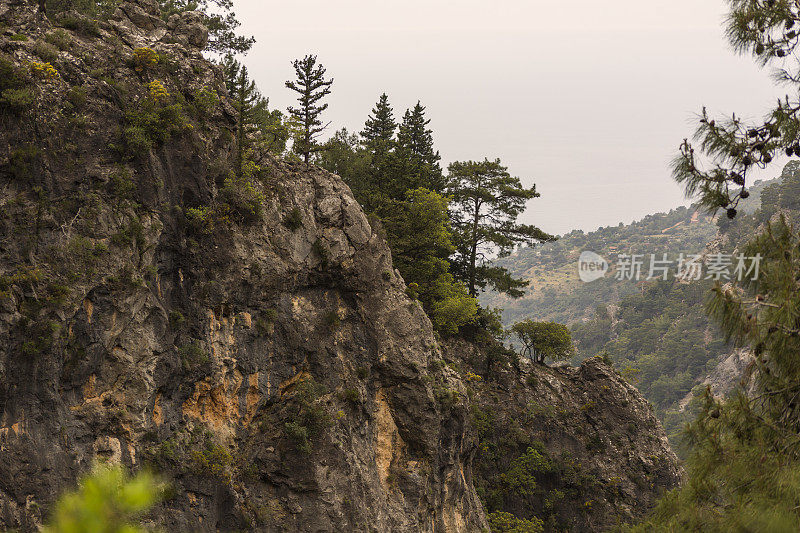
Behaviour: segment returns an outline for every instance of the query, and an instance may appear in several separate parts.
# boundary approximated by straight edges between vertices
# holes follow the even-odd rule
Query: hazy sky
[[[747,118],[759,118],[782,92],[770,80],[769,73],[730,51],[721,29],[726,7],[722,0],[569,0],[497,0],[493,2],[469,0],[293,0],[286,2],[236,1],[243,32],[255,35],[258,42],[244,60],[273,107],[285,109],[294,99],[283,83],[294,75],[289,61],[309,53],[316,53],[335,81],[326,118],[332,122],[331,132],[342,127],[358,132],[381,92],[387,92],[398,117],[419,99],[427,108],[436,143],[445,162],[499,157],[527,186],[535,182],[542,197],[531,202],[523,219],[557,235],[575,229],[591,230],[686,204],[681,189],[671,181],[668,165],[682,139],[691,134],[693,117],[705,104],[713,113],[734,111]]]

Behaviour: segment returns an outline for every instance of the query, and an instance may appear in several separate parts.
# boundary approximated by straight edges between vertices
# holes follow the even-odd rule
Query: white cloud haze
[[[555,234],[575,229],[591,230],[686,204],[680,187],[671,181],[668,165],[680,142],[693,131],[692,117],[706,104],[713,113],[735,111],[746,118],[759,118],[782,92],[749,58],[736,56],[728,47],[721,28],[726,6],[721,0],[619,1],[578,0],[559,2],[537,0],[461,1],[294,0],[287,2],[240,0],[235,3],[244,31],[259,40],[244,61],[273,107],[285,109],[294,99],[283,83],[293,75],[290,60],[314,52],[335,80],[326,119],[332,121],[331,132],[342,127],[358,132],[381,92],[388,92],[397,117],[419,99],[427,108],[436,143],[445,161],[499,157],[526,184],[536,183],[542,197],[531,202],[523,219]]]

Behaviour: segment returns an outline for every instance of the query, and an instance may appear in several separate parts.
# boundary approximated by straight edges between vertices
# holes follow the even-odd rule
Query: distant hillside
[[[562,236],[558,241],[533,248],[524,248],[505,258],[499,259],[496,263],[510,270],[514,276],[529,279],[530,285],[525,296],[518,300],[490,292],[481,298],[482,305],[503,309],[503,321],[508,325],[527,318],[571,324],[590,318],[598,307],[619,302],[625,296],[642,292],[644,287],[628,280],[618,281],[610,274],[603,279],[587,284],[580,281],[577,268],[579,255],[584,251],[593,251],[607,259],[613,268],[619,254],[654,254],[669,253],[672,258],[681,253],[700,254],[717,235],[718,229],[715,218],[692,207],[683,206],[666,213],[653,214],[631,224],[605,227],[589,233],[578,230]],[[751,189],[751,197],[739,207],[745,213],[753,213],[760,205],[761,192],[771,181],[758,181]]]

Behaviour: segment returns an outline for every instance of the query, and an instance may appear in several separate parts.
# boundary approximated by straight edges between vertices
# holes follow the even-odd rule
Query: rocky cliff
[[[543,521],[546,531],[603,531],[619,524],[632,522],[652,508],[660,494],[680,484],[682,471],[651,405],[604,360],[598,357],[587,360],[579,367],[560,366],[552,368],[520,361],[495,373],[490,381],[469,369],[478,369],[486,358],[472,344],[452,342],[446,345],[445,358],[456,368],[465,373],[473,421],[479,440],[478,451],[473,462],[475,485],[488,511],[503,511],[528,520],[534,517]]]
[[[168,531],[480,531],[489,527],[474,486],[472,462],[479,444],[463,376],[446,364],[427,317],[392,267],[390,251],[339,178],[323,171],[264,157],[243,176],[233,175],[235,112],[227,100],[220,72],[200,55],[208,35],[192,13],[162,21],[154,0],[124,1],[108,23],[87,19],[76,13],[63,14],[54,25],[36,13],[33,2],[1,0],[0,5],[0,477],[0,528],[37,529],[57,496],[97,459],[153,468],[172,482],[173,490],[147,520]],[[634,513],[673,478],[657,478],[631,498]],[[587,395],[593,376],[583,374],[577,383],[564,373],[558,387]],[[636,409],[619,415],[634,425],[651,419]],[[597,410],[602,410],[607,395],[596,391]],[[601,379],[614,393],[623,384]],[[561,433],[550,444],[573,442]],[[641,451],[619,448],[631,460]],[[548,391],[541,402],[557,401]]]

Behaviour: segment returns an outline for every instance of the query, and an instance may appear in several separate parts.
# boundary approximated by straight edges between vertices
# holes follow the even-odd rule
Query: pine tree
[[[422,187],[440,193],[445,189],[445,180],[440,164],[441,158],[438,151],[434,151],[433,133],[429,126],[430,120],[426,118],[426,109],[419,101],[413,108],[406,111],[398,130],[397,149],[398,159],[395,170],[395,180],[400,182],[407,190]]]
[[[229,55],[223,59],[222,64],[226,87],[233,101],[237,114],[237,150],[236,165],[237,175],[242,176],[245,158],[257,157],[262,153],[269,152],[279,154],[283,152],[288,136],[288,132],[283,122],[283,117],[279,110],[269,111],[268,99],[262,96],[255,83],[249,76],[247,68]]]
[[[395,136],[397,129],[397,124],[394,119],[393,111],[389,103],[388,96],[383,93],[371,114],[367,118],[364,129],[361,133],[361,141],[367,150],[372,156],[374,166],[379,167],[394,147],[395,143]]]
[[[159,0],[164,20],[168,20],[173,14],[191,11],[197,11],[201,13],[204,24],[209,31],[209,40],[206,50],[218,54],[242,54],[248,52],[255,42],[254,37],[237,35],[236,30],[241,24],[233,10],[233,0]]]
[[[487,264],[487,253],[496,252],[501,256],[508,255],[516,245],[548,242],[556,239],[534,226],[517,223],[517,218],[524,210],[528,200],[539,197],[534,186],[528,189],[522,187],[519,178],[512,177],[499,160],[491,161],[487,159],[482,162],[454,162],[449,167],[449,184],[447,192],[453,203],[452,216],[457,250],[453,263],[455,276],[466,283],[470,296],[476,297],[479,290],[489,286],[512,297],[521,297],[528,282],[512,278],[505,268]]]
[[[286,82],[286,87],[298,93],[298,99],[299,107],[289,107],[289,112],[296,127],[293,149],[308,164],[312,153],[319,152],[322,148],[318,145],[316,140],[320,134],[329,124],[323,125],[321,115],[328,107],[327,103],[322,104],[321,100],[330,93],[333,80],[325,80],[325,69],[321,64],[317,66],[317,57],[313,55],[307,55],[303,60],[294,60],[293,65],[298,80]]]
[[[755,357],[748,372],[754,391],[741,386],[726,400],[715,399],[708,388],[700,398],[702,407],[697,419],[688,426],[687,436],[692,452],[687,466],[688,478],[684,486],[663,499],[651,518],[633,531],[707,531],[712,532],[745,531],[796,531],[800,520],[800,368],[797,361],[800,350],[800,324],[798,320],[800,297],[796,280],[800,279],[800,234],[781,217],[741,251],[746,256],[763,255],[758,280],[748,280],[724,286],[717,285],[709,302],[708,311],[729,339],[751,350]]]
[[[748,197],[748,175],[753,168],[767,168],[781,152],[790,156],[800,156],[800,100],[787,96],[781,99],[763,121],[749,123],[734,113],[728,118],[712,118],[703,107],[695,134],[696,145],[685,139],[673,164],[673,177],[684,185],[688,196],[697,196],[704,207],[713,213],[723,207],[730,219],[736,217],[739,201]],[[795,58],[800,34],[800,9],[795,2],[784,1],[728,0],[730,7],[727,23],[727,36],[735,52],[752,54],[760,66],[775,65],[777,79],[797,88],[800,84],[800,62],[788,63],[788,58]]]

